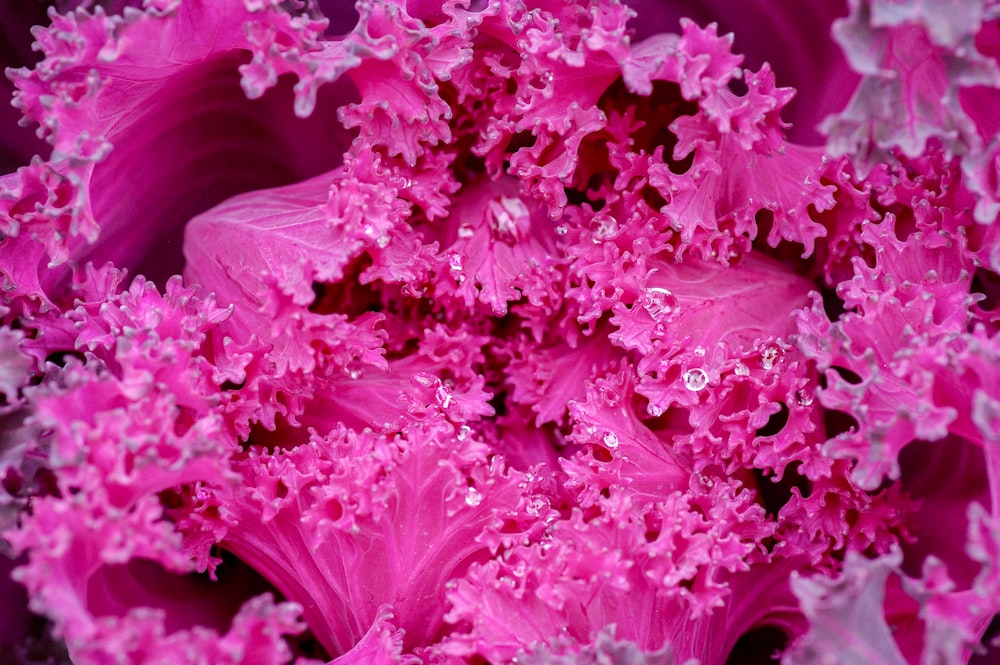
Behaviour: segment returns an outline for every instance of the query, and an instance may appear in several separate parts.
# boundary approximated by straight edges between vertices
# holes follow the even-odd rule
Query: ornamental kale
[[[4,5],[0,19],[12,106],[0,115],[0,358],[0,663],[655,665],[989,663],[1000,648],[1000,408],[1000,1],[850,0],[784,8],[770,2],[635,0],[357,0],[61,0]]]

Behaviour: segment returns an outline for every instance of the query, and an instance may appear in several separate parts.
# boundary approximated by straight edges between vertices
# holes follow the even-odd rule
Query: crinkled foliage
[[[0,8],[1,49],[22,129],[0,132],[0,283],[0,662],[144,663],[670,665],[988,662],[1000,600],[1000,188],[1000,6],[994,0],[813,3],[570,0],[418,2],[307,0],[63,1],[48,10]]]

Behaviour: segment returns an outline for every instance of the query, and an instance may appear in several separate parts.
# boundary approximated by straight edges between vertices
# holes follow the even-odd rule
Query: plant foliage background
[[[13,107],[0,115],[0,321],[0,661],[26,663],[630,664],[783,662],[788,665],[988,663],[1000,595],[1000,201],[1000,5],[990,0],[853,0],[843,3],[496,0],[301,2],[294,0],[152,0],[5,4],[0,14]]]

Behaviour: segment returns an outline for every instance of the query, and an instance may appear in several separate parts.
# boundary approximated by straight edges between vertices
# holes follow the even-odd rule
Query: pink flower
[[[684,663],[975,662],[991,649],[1000,563],[1000,345],[997,157],[998,7],[993,1],[813,3],[787,12],[770,3],[369,1],[149,0],[57,3],[35,30],[35,58],[21,12],[3,10],[14,107],[38,135],[3,134],[0,210],[0,660],[70,659],[75,663]]]

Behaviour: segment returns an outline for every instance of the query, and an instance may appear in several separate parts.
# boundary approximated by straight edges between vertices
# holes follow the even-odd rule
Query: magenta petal
[[[640,18],[631,24],[639,39],[661,32],[677,32],[679,18],[688,18],[701,25],[717,22],[720,34],[733,33],[733,51],[745,55],[744,67],[757,71],[765,62],[771,66],[781,84],[795,89],[796,94],[781,117],[792,125],[788,137],[797,143],[816,146],[824,141],[816,126],[828,115],[843,109],[861,78],[851,69],[830,32],[834,20],[848,14],[847,2],[800,2],[794,9],[767,2],[747,2],[733,3],[722,0],[699,0],[695,2],[673,2],[669,0],[629,0],[627,4],[638,12]]]
[[[503,469],[498,460],[487,461],[484,446],[444,424],[410,428],[392,439],[367,430],[358,434],[344,428],[286,452],[257,453],[238,466],[248,482],[221,501],[223,509],[235,519],[223,544],[266,576],[287,596],[303,604],[305,619],[328,652],[338,657],[356,648],[368,652],[385,605],[391,606],[393,625],[405,631],[406,648],[431,643],[443,626],[445,582],[463,573],[472,562],[489,558],[488,536],[503,542],[503,517],[518,506],[520,474]]]
[[[183,226],[190,217],[237,193],[292,182],[335,167],[352,136],[335,120],[336,108],[355,99],[351,85],[330,85],[317,94],[319,84],[336,78],[346,65],[344,55],[321,53],[326,69],[299,74],[302,84],[295,88],[285,54],[260,42],[254,29],[284,30],[305,49],[317,52],[313,25],[290,24],[291,18],[276,8],[253,15],[238,3],[226,2],[211,10],[189,2],[170,10],[125,11],[121,16],[78,11],[62,16],[52,15],[53,25],[37,33],[44,59],[33,70],[25,68],[11,73],[17,87],[16,104],[53,147],[52,157],[19,173],[21,196],[5,203],[5,209],[22,233],[44,245],[52,262],[113,261],[161,282],[182,268],[180,249]],[[40,179],[63,190],[56,196],[39,192],[29,184]],[[187,26],[213,24],[212,37],[195,35]],[[303,120],[295,116],[307,116],[318,103],[322,111]],[[36,207],[37,198],[51,201],[42,211]]]
[[[829,150],[836,155],[853,153],[858,167],[864,174],[880,161],[893,161],[898,153],[913,158],[921,154],[928,146],[939,145],[947,157],[960,156],[969,189],[983,197],[976,205],[976,219],[982,223],[991,222],[996,216],[998,194],[995,163],[997,151],[994,133],[989,132],[992,121],[971,108],[971,116],[962,103],[978,99],[988,104],[996,102],[996,91],[1000,86],[1000,65],[996,59],[995,32],[988,8],[981,2],[955,4],[947,2],[914,3],[901,6],[879,0],[851,0],[851,15],[837,22],[834,33],[853,69],[864,77],[845,110],[826,119],[820,129],[829,137]]]
[[[899,553],[869,562],[852,552],[845,566],[845,572],[838,580],[793,578],[792,587],[802,603],[802,607],[811,624],[809,634],[796,644],[789,657],[789,662],[798,665],[820,664],[827,653],[839,653],[849,658],[887,665],[903,665],[907,662],[900,653],[883,614],[886,580],[893,567],[899,564]]]
[[[111,663],[463,665],[515,662],[562,665],[801,663],[966,664],[1000,609],[1000,257],[999,22],[994,0],[858,0],[824,3],[512,0],[57,0],[31,54],[20,10],[0,9],[16,108],[48,144],[38,151],[10,131],[0,145],[15,172],[0,176],[0,579],[0,660],[42,646],[80,665]]]

